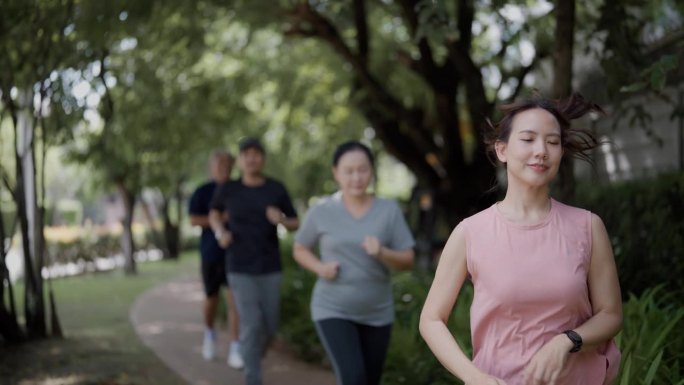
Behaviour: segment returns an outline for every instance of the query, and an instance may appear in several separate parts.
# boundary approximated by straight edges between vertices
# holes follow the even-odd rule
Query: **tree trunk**
[[[678,149],[679,155],[679,172],[684,171],[684,91],[680,90],[678,96],[678,103],[676,107],[679,125],[679,145]]]
[[[21,329],[20,329],[15,317],[12,316],[4,307],[0,307],[0,336],[6,341],[11,344],[21,342],[24,338]]]
[[[555,11],[556,24],[555,39],[556,43],[553,56],[554,79],[553,80],[553,96],[558,99],[570,96],[572,89],[573,45],[574,39],[575,11],[575,0],[557,0]],[[568,157],[563,157],[559,171],[560,177],[558,183],[558,198],[563,201],[568,203],[572,203],[574,199],[575,188],[574,163],[572,158]]]
[[[180,224],[183,213],[182,190],[183,178],[181,178],[175,182],[173,194],[169,196],[162,194],[163,202],[162,214],[163,216],[165,241],[169,258],[176,259],[180,256],[181,246],[181,237]],[[171,219],[171,208],[172,199],[175,199],[176,219],[176,224]]]
[[[39,202],[39,210],[38,210],[40,221],[40,255],[43,256],[41,264],[45,264],[45,260],[50,258],[47,252],[45,237],[43,230],[44,228],[46,215],[45,202],[46,193],[45,170],[47,151],[47,139],[46,135],[47,129],[47,122],[41,114],[41,131],[42,135],[41,146],[41,158],[40,181],[40,186],[41,192]],[[50,316],[50,331],[52,337],[63,338],[63,332],[59,318],[59,314],[56,308],[56,303],[54,293],[51,282],[51,277],[48,276],[47,280]],[[41,104],[45,94],[41,91]],[[51,265],[51,261],[47,260],[47,266]]]
[[[176,215],[177,220],[176,227],[176,232],[178,253],[179,257],[183,247],[182,242],[182,238],[181,225],[184,212],[183,195],[182,186],[185,178],[181,178],[176,185],[175,195]]]
[[[491,115],[492,107],[487,98],[480,70],[472,59],[470,51],[474,13],[472,2],[466,1],[459,2],[458,26],[460,39],[444,43],[449,56],[443,64],[434,60],[433,45],[420,31],[419,0],[404,0],[396,2],[401,9],[410,33],[416,40],[419,58],[400,51],[398,62],[412,70],[426,82],[434,97],[435,114],[428,108],[408,107],[383,84],[380,76],[376,77],[369,65],[370,49],[366,0],[354,1],[353,12],[357,38],[355,47],[348,43],[332,21],[307,2],[301,2],[291,10],[292,22],[285,33],[289,36],[315,37],[325,42],[350,65],[354,76],[354,87],[351,99],[372,126],[387,151],[408,167],[418,179],[418,187],[434,191],[436,209],[451,226],[491,202],[492,198],[484,193],[494,184],[495,171],[480,148],[473,159],[466,159],[457,95],[464,88],[477,145],[481,146],[480,124]]]
[[[435,220],[443,219],[452,228],[464,218],[493,204],[494,195],[486,193],[495,183],[495,168],[487,159],[482,145],[478,147],[471,162],[466,161],[462,148],[453,150],[444,150],[437,148],[423,152],[410,150],[416,148],[415,143],[407,143],[413,139],[408,135],[402,133],[404,124],[394,116],[386,116],[377,104],[369,101],[362,101],[357,106],[373,127],[389,153],[407,166],[417,178],[417,188],[431,191],[434,197],[434,207],[439,216],[435,216]],[[454,112],[447,111],[447,105],[455,112],[455,95],[450,102],[442,102],[442,117],[436,122],[430,123],[438,127],[427,126],[418,113],[409,123],[415,131],[441,132],[454,131],[452,139],[456,146],[462,147],[462,140],[454,137],[460,134],[460,121],[458,115]],[[481,124],[482,119],[471,124]],[[485,112],[489,109],[486,105]]]
[[[169,259],[178,259],[179,253],[179,226],[175,224],[171,221],[170,214],[171,207],[170,202],[170,198],[165,195],[163,195],[162,211],[163,219],[166,254],[165,256]]]
[[[30,338],[42,338],[47,335],[46,331],[45,312],[42,279],[42,264],[36,253],[40,252],[40,248],[37,235],[43,233],[37,222],[37,208],[35,184],[34,139],[34,127],[30,115],[33,94],[29,91],[20,92],[20,108],[15,125],[16,147],[15,155],[16,165],[16,186],[15,197],[22,238],[22,244],[24,259],[25,281],[25,301],[24,306],[25,312],[27,333]]]
[[[10,343],[15,343],[23,340],[23,334],[18,324],[14,303],[14,295],[8,269],[6,263],[6,259],[8,248],[5,247],[5,239],[12,239],[13,232],[7,233],[6,231],[1,208],[0,211],[0,334],[4,339]],[[10,300],[6,302],[6,297]],[[4,292],[7,287],[7,293]]]
[[[134,238],[132,229],[135,201],[135,193],[129,190],[122,181],[117,181],[117,184],[124,208],[124,215],[122,219],[122,225],[123,229],[122,238],[122,250],[124,258],[124,272],[128,275],[132,275],[137,273],[136,261],[134,256],[135,248]]]
[[[155,220],[152,214],[151,204],[145,199],[142,196],[140,199],[142,206],[142,210],[148,225],[148,230],[153,242],[154,246],[162,251],[163,259],[169,258],[169,252],[166,246],[166,243],[160,232],[158,230],[156,225]],[[162,208],[162,213],[164,210]]]
[[[63,338],[63,332],[56,307],[56,303],[55,299],[54,292],[52,288],[51,282],[48,282],[49,290],[48,294],[50,307],[50,318],[51,336],[58,338]]]

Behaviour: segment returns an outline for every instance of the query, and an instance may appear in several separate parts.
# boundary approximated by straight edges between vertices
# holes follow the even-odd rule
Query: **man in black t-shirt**
[[[246,385],[262,385],[261,360],[277,328],[280,299],[281,265],[277,227],[281,225],[292,232],[300,225],[286,188],[279,182],[263,175],[265,156],[264,148],[258,140],[250,138],[240,142],[238,162],[241,172],[241,178],[218,187],[211,204],[210,221],[216,237],[222,246],[228,246],[228,262],[229,278],[241,320],[240,335],[241,352],[245,363]],[[223,229],[221,217],[227,217],[229,230]]]
[[[238,334],[238,314],[235,308],[233,296],[228,284],[226,270],[226,250],[219,245],[210,226],[209,219],[209,211],[210,203],[218,186],[224,183],[228,182],[234,159],[228,152],[218,150],[211,154],[209,161],[211,180],[197,188],[190,199],[189,212],[191,224],[202,228],[200,244],[201,264],[201,273],[206,297],[203,310],[205,329],[202,350],[203,357],[208,361],[215,357],[217,335],[213,327],[218,305],[219,293],[221,286],[225,286],[228,318],[228,324],[230,343],[227,361],[230,366],[236,369],[241,369],[244,365],[239,351]]]

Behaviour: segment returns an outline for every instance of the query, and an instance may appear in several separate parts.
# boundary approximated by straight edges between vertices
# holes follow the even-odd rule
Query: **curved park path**
[[[217,357],[214,361],[205,361],[201,355],[201,347],[203,332],[201,313],[203,294],[199,276],[195,274],[186,274],[147,291],[139,297],[131,308],[129,316],[139,337],[151,349],[173,370],[179,374],[188,384],[199,385],[239,385],[243,383],[242,373],[227,367],[225,359],[227,353],[228,337],[224,329],[219,335]],[[269,351],[263,363],[265,385],[298,385],[302,384],[323,385],[332,385],[336,382],[331,371],[302,363],[281,349],[275,348]]]

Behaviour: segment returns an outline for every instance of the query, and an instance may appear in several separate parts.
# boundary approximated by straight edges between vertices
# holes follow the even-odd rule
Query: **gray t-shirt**
[[[390,324],[394,319],[394,305],[389,270],[382,262],[366,253],[361,245],[366,236],[376,236],[380,241],[381,245],[394,250],[404,250],[412,248],[415,242],[396,201],[374,197],[371,208],[360,218],[354,218],[345,207],[339,192],[331,196],[324,198],[309,210],[295,238],[298,243],[311,248],[319,246],[320,257],[323,262],[338,261],[340,265],[336,279],[332,281],[319,278],[314,288],[311,304],[312,319],[316,321],[332,318],[341,318],[368,325],[379,326]]]

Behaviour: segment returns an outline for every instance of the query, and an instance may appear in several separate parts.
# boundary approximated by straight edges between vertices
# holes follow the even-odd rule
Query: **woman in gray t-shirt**
[[[390,269],[409,269],[413,264],[415,242],[398,205],[394,201],[375,197],[366,191],[373,177],[373,157],[368,147],[359,142],[351,141],[338,146],[333,158],[333,173],[339,187],[339,192],[322,200],[310,209],[295,238],[294,257],[299,264],[318,275],[311,302],[312,317],[320,339],[333,365],[339,385],[360,384],[379,385],[389,341],[394,315],[392,290],[390,284]],[[313,254],[316,246],[320,249],[320,257]]]

